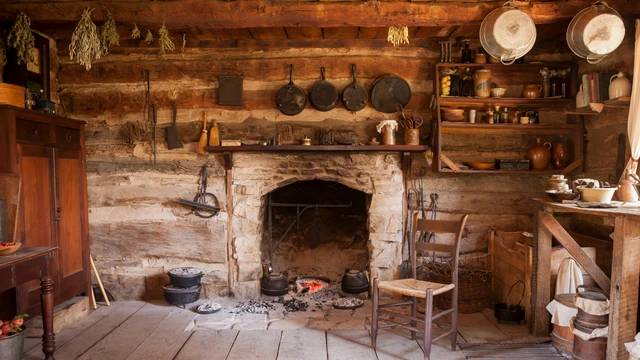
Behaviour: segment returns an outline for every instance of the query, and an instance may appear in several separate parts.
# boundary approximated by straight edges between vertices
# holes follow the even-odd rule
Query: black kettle
[[[369,281],[367,277],[364,272],[356,270],[351,270],[347,268],[341,282],[341,288],[343,292],[351,294],[358,294],[369,290]]]
[[[289,287],[288,274],[285,270],[283,273],[271,273],[261,279],[261,290],[262,294],[270,296],[281,296],[287,294]]]

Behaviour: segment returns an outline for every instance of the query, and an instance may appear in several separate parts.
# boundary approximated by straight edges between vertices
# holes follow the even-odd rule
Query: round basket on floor
[[[486,269],[481,271],[475,271],[473,276],[461,274],[459,276],[458,305],[458,311],[461,313],[476,313],[492,306],[491,297],[491,272]],[[451,308],[451,300],[452,292],[450,291],[434,297],[434,305],[440,309],[445,310]],[[451,276],[431,273],[422,273],[419,279],[433,282],[442,283],[451,283]],[[424,314],[425,304],[425,299],[418,299],[417,309]]]

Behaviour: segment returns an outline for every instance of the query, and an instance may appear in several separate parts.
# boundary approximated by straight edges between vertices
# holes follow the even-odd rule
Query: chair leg
[[[417,299],[416,297],[412,297],[413,302],[412,303],[412,307],[411,316],[414,318],[418,317],[417,316]],[[411,333],[411,338],[412,340],[416,340],[417,336],[416,335],[416,331],[412,330]],[[414,320],[411,321],[411,326],[414,328],[416,328],[417,324],[418,323]]]
[[[433,289],[427,289],[425,303],[426,301],[425,315],[425,319],[424,344],[424,360],[430,360],[431,343],[432,323],[433,299]]]
[[[371,344],[374,349],[376,348],[376,344],[378,327],[378,310],[379,298],[378,281],[377,277],[373,281],[372,307],[371,330]]]
[[[452,298],[452,304],[451,304],[453,311],[451,314],[451,323],[452,327],[451,342],[451,351],[456,351],[457,330],[458,310],[458,285],[453,289]]]

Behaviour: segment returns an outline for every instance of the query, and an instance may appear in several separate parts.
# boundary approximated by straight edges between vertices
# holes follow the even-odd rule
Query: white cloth
[[[552,316],[551,323],[557,325],[565,327],[569,327],[571,321],[577,314],[577,308],[573,308],[566,306],[561,303],[557,302],[556,300],[552,300],[547,306],[546,308]]]
[[[627,164],[626,168],[628,173],[637,173],[638,159],[640,159],[640,75],[640,49],[640,20],[636,20],[635,47],[634,72],[632,91],[631,98],[628,121],[628,134],[631,151],[631,158]]]
[[[555,291],[556,294],[575,293],[578,286],[583,285],[583,280],[582,271],[576,261],[572,258],[568,257],[568,258],[563,259],[559,268]]]
[[[604,338],[608,337],[608,327],[594,329],[591,333],[586,333],[579,330],[575,329],[573,325],[573,320],[574,322],[575,318],[573,318],[570,323],[570,328],[574,335],[578,336],[584,340],[589,340],[595,338],[600,338],[604,337]]]
[[[383,120],[385,121],[381,121],[376,127],[378,133],[381,133],[384,126],[388,126],[392,129],[391,130],[397,131],[398,129],[398,122],[395,120]]]
[[[596,316],[607,315],[609,314],[610,300],[608,299],[604,301],[591,300],[579,297],[577,294],[574,297],[574,303],[576,307],[584,311],[585,313]]]
[[[638,333],[635,337],[635,341],[633,342],[625,343],[625,347],[630,354],[631,355],[637,357],[635,358],[640,358],[640,333]]]

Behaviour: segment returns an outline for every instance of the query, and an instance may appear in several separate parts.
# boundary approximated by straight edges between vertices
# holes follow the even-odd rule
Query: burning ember
[[[328,281],[325,281],[324,279],[308,277],[300,277],[296,279],[297,293],[303,293],[312,294],[320,290],[321,290],[329,285]]]

